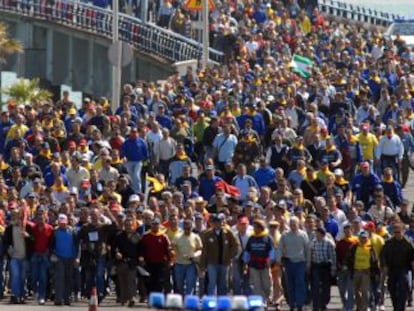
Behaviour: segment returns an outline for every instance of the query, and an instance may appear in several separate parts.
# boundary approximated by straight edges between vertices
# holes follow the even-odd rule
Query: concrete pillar
[[[137,79],[136,74],[136,57],[133,57],[130,65],[131,79],[129,80],[134,81],[138,80]]]
[[[86,92],[92,93],[93,89],[94,71],[94,40],[91,36],[88,41],[88,56],[87,54],[88,60],[88,81],[87,85],[85,89]]]
[[[31,50],[33,47],[33,24],[29,23],[30,22],[26,22],[24,23],[19,23],[17,24],[16,35],[17,37],[21,42],[23,46],[24,50]],[[17,57],[17,72],[18,76],[23,77],[25,77],[26,71],[26,60],[25,53],[19,53]]]
[[[46,79],[52,82],[53,80],[53,67],[54,63],[53,54],[53,46],[54,34],[52,29],[51,28],[47,28],[47,32],[46,37],[47,35],[46,46]]]
[[[73,59],[74,55],[73,50],[73,36],[69,34],[68,35],[68,55],[67,72],[68,74],[66,78],[66,84],[70,86],[74,85],[73,84]]]

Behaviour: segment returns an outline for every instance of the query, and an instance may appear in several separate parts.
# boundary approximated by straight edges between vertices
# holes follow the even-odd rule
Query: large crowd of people
[[[395,311],[412,304],[414,220],[411,203],[402,192],[409,174],[410,155],[414,148],[414,62],[414,53],[400,37],[385,38],[379,30],[327,21],[310,2],[289,1],[224,2],[218,10],[211,13],[211,42],[225,54],[224,64],[203,70],[189,67],[184,75],[176,73],[163,82],[138,81],[123,86],[121,102],[113,112],[106,98],[84,98],[81,107],[77,107],[66,92],[57,103],[50,100],[19,105],[10,100],[0,117],[0,231],[2,236],[0,252],[0,296],[8,295],[12,304],[24,303],[30,296],[40,304],[70,305],[74,301],[90,298],[91,288],[96,287],[100,304],[113,290],[119,303],[133,306],[136,300],[145,301],[151,292],[209,295],[259,295],[279,309],[285,301],[292,310],[303,310],[309,304],[314,311],[327,310],[332,283],[338,287],[344,310],[384,310],[384,297],[389,291]],[[294,54],[312,61],[305,75],[291,69]]]

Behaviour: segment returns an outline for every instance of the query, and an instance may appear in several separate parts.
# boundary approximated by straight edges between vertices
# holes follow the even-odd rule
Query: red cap
[[[87,188],[91,186],[91,184],[89,180],[88,179],[84,179],[84,181],[83,179],[80,185],[81,188]]]
[[[365,229],[363,230],[367,230],[371,232],[372,232],[376,231],[376,227],[374,223],[375,222],[370,221],[366,223],[363,228]]]

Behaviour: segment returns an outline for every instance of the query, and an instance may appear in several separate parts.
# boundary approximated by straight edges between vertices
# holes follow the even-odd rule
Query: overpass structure
[[[74,90],[110,97],[112,93],[112,66],[108,60],[107,54],[112,40],[112,11],[76,0],[0,0],[0,19],[10,25],[11,35],[23,42],[25,53],[10,58],[5,66],[0,69],[13,71],[23,77],[39,77],[53,85],[69,84]],[[172,72],[174,63],[201,59],[202,47],[200,43],[132,16],[120,13],[119,18],[119,38],[133,47],[134,55],[131,63],[122,69],[122,83],[137,79],[154,80],[163,79]],[[370,24],[386,26],[397,16],[348,4],[335,0],[318,0],[318,6],[322,12],[329,15]],[[221,52],[210,48],[209,57],[211,61],[220,63],[223,56]]]
[[[39,77],[47,81],[52,85],[68,84],[75,90],[110,97],[112,81],[111,74],[112,66],[108,60],[107,54],[112,40],[112,11],[85,3],[69,0],[59,0],[52,2],[40,0],[0,0],[0,19],[8,24],[11,34],[23,43],[25,53],[9,58],[7,64],[0,69],[16,72],[20,76],[29,77]],[[200,43],[150,23],[146,23],[137,18],[124,14],[119,14],[119,36],[122,41],[128,43],[135,53],[131,63],[124,67],[122,73],[122,83],[142,78],[148,80],[163,79],[172,72],[174,63],[200,58],[202,50]],[[210,60],[220,63],[223,53],[210,48],[209,53]]]

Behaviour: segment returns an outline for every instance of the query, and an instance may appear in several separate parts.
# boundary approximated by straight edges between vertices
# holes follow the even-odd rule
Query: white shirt
[[[155,156],[157,161],[162,160],[167,161],[165,160],[170,160],[171,158],[175,156],[177,143],[176,142],[173,138],[169,137],[168,139],[161,139],[157,144],[155,150]]]
[[[399,136],[395,134],[394,133],[390,139],[386,136],[382,136],[380,139],[375,151],[375,157],[380,160],[381,156],[381,155],[392,156],[397,155],[400,160],[402,160],[404,153],[404,147]]]
[[[222,133],[216,136],[213,142],[213,146],[216,150],[218,154],[218,159],[220,162],[224,162],[231,161],[233,157],[235,149],[237,145],[238,141],[236,136],[232,134],[230,134],[226,139],[226,136]]]

